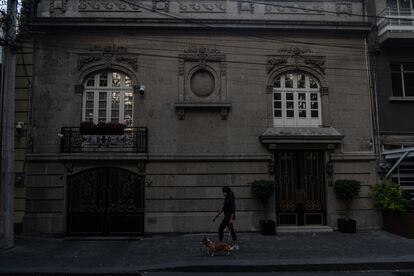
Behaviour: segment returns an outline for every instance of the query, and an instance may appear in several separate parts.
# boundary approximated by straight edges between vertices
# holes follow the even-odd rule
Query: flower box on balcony
[[[80,134],[83,135],[123,135],[124,133],[125,125],[117,123],[107,123],[101,122],[97,124],[91,123],[93,122],[82,122],[80,128]]]

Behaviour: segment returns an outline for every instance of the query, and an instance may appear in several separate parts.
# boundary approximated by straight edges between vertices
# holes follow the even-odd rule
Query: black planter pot
[[[348,220],[344,219],[338,219],[337,221],[338,227],[338,231],[344,233],[356,233],[356,221],[351,219]]]
[[[270,220],[261,220],[260,223],[260,231],[262,234],[263,235],[275,235],[276,233],[276,225],[274,221]]]

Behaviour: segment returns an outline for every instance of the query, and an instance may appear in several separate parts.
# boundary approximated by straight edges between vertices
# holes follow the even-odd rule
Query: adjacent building
[[[334,196],[333,183],[338,179],[356,179],[363,183],[361,196],[352,203],[352,214],[361,229],[377,228],[382,223],[369,197],[369,186],[377,182],[370,74],[367,35],[371,28],[366,16],[366,1],[266,1],[210,0],[206,1],[144,0],[40,0],[32,25],[34,35],[33,76],[31,84],[31,124],[28,131],[29,146],[26,156],[26,205],[22,230],[28,234],[57,235],[133,235],[162,232],[198,232],[215,231],[219,227],[210,220],[223,203],[222,186],[230,186],[237,196],[237,230],[256,231],[263,216],[262,207],[253,197],[250,182],[260,179],[275,180],[276,192],[268,206],[269,217],[277,222],[279,231],[295,228],[332,229],[336,227],[336,219],[343,215],[344,205]],[[127,125],[125,129],[119,129],[119,123]]]
[[[372,80],[374,84],[374,92],[376,135],[381,153],[381,160],[378,168],[380,173],[391,177],[395,182],[400,184],[414,197],[414,126],[411,122],[414,118],[414,54],[412,50],[414,46],[414,2],[410,0],[378,0],[371,3],[369,7],[370,12],[373,16],[372,21],[376,26],[371,34],[371,56]]]

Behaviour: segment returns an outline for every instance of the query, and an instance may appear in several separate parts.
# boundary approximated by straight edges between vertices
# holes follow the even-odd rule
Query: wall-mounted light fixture
[[[140,95],[144,95],[145,93],[145,85],[139,85],[139,93]]]
[[[16,130],[19,132],[23,129],[24,125],[24,122],[17,122],[16,126]]]

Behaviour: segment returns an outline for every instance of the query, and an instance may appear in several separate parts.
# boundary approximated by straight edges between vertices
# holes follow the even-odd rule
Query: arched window
[[[90,121],[95,123],[104,122],[122,123],[128,126],[132,126],[133,114],[133,91],[131,77],[119,72],[105,71],[91,76],[85,81],[85,90],[83,98],[83,121]]]
[[[273,84],[273,112],[274,126],[298,127],[303,126],[312,126],[316,127],[321,125],[321,119],[320,86],[316,79],[309,75],[302,73],[287,73],[276,78]]]

